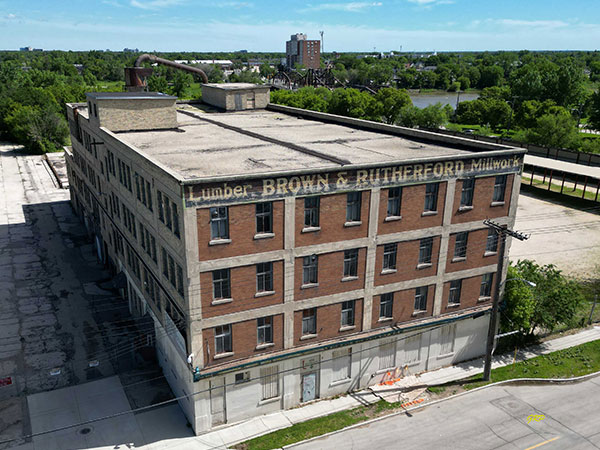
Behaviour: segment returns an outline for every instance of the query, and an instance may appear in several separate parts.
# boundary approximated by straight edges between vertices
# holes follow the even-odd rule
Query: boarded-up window
[[[405,364],[412,364],[420,361],[421,336],[421,334],[417,334],[406,339],[405,342]]]
[[[395,366],[395,341],[391,341],[393,342],[381,343],[379,345],[379,369],[381,370],[391,368]]]
[[[351,375],[351,354],[352,348],[337,350],[333,352],[333,357],[332,361],[333,365],[332,370],[332,381],[338,381],[342,380],[349,379]]]
[[[266,367],[261,369],[260,373],[262,386],[262,400],[265,400],[277,397],[279,396],[278,387],[278,366],[272,366],[270,367]]]

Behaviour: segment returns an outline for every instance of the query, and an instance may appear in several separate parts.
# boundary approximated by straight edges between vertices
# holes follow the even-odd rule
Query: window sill
[[[420,215],[423,217],[436,215],[439,213],[436,211],[425,211]]]
[[[499,253],[497,252],[486,252],[482,255],[485,257],[486,256],[495,256]]]
[[[213,357],[213,360],[221,359],[233,356],[234,354],[234,352],[228,352],[224,353],[218,354]]]
[[[348,221],[344,223],[344,227],[355,227],[360,226],[362,225],[362,221]]]
[[[264,291],[262,292],[256,292],[258,293],[254,294],[254,298],[263,297],[267,297],[270,295],[276,294],[275,293],[275,291]]]
[[[418,310],[420,311],[415,311],[410,315],[413,317],[422,316],[420,315],[424,315],[428,312],[425,310]]]
[[[281,396],[271,398],[258,401],[258,406],[261,406],[272,403],[277,402],[281,400]]]
[[[453,263],[457,262],[461,262],[466,261],[467,258],[465,257],[455,257],[450,261]]]
[[[358,280],[358,276],[346,276],[348,277],[343,277],[341,280],[342,282],[346,282],[351,281]]]
[[[300,337],[301,342],[302,341],[312,339],[317,337],[317,334],[308,334]]]
[[[479,302],[483,302],[490,301],[491,300],[491,296],[486,296],[484,297],[479,297],[478,300],[478,304]]]
[[[321,230],[321,227],[319,226],[315,227],[306,227],[302,229],[301,233],[307,233],[316,232]]]
[[[274,343],[266,343],[258,345],[255,348],[255,350],[260,350],[275,346],[274,345]]]
[[[212,305],[217,305],[229,303],[233,302],[233,299],[231,298],[226,298],[222,299],[217,299],[212,301],[211,304]]]
[[[378,323],[389,322],[393,321],[393,317],[381,317],[378,319]]]
[[[505,201],[492,201],[490,205],[492,207],[500,207],[505,205]]]
[[[471,205],[463,205],[458,208],[458,212],[465,212],[473,210],[473,206]]]
[[[304,284],[300,286],[300,289],[306,289],[315,288],[319,286],[319,283],[311,283],[307,284]]]
[[[258,240],[272,238],[276,235],[273,233],[259,233],[254,235],[254,240]]]
[[[417,265],[416,269],[419,270],[420,270],[432,267],[432,263],[421,263]]]
[[[383,269],[381,273],[381,275],[391,274],[393,273],[397,273],[397,269]]]
[[[449,303],[447,306],[447,308],[456,308],[460,306],[460,303]]]
[[[211,246],[227,244],[231,243],[231,239],[215,239],[209,241],[209,246]]]
[[[340,385],[346,384],[352,381],[352,379],[350,378],[346,378],[348,379],[345,379],[333,381],[330,383],[329,387],[334,387]]]
[[[343,332],[353,330],[357,327],[354,325],[346,325],[348,326],[344,326],[340,327],[339,332]]]
[[[384,222],[389,222],[398,221],[402,219],[402,216],[387,216],[384,220]]]

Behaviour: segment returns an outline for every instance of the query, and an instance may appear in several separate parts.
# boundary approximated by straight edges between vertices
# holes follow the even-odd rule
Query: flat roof
[[[574,174],[600,179],[600,167],[589,166],[547,158],[530,155],[526,155],[524,161],[525,164],[533,165],[535,166],[558,171],[563,171],[572,174]]]
[[[90,93],[86,93],[86,96],[93,99],[126,99],[130,100],[155,99],[169,99],[176,100],[177,97],[157,92],[92,92]]]
[[[270,89],[270,87],[268,86],[250,83],[245,83],[239,82],[241,83],[210,83],[202,84],[203,87],[209,87],[224,90],[230,91],[237,90],[243,90],[260,88],[265,89]]]
[[[307,170],[336,170],[346,166],[402,163],[432,158],[461,157],[483,152],[525,152],[523,150],[462,139],[455,140],[454,144],[441,141],[453,138],[439,137],[440,142],[410,137],[408,129],[406,137],[340,123],[334,123],[267,109],[241,111],[224,113],[205,105],[178,104],[177,116],[179,124],[178,130],[166,130],[119,132],[115,135],[122,141],[136,148],[153,160],[179,175],[182,180],[188,180],[243,176],[259,176],[277,173]]]

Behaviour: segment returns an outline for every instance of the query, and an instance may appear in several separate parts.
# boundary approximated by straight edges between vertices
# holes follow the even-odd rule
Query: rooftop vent
[[[155,92],[99,92],[101,93],[86,93],[88,106],[90,122],[97,126],[104,127],[112,131],[149,130],[173,129],[178,127],[175,104],[177,97]]]
[[[233,111],[259,109],[264,109],[268,105],[270,98],[269,94],[271,89],[267,86],[263,86],[249,83],[236,83],[216,84],[202,84],[202,101],[208,104],[227,111]]]

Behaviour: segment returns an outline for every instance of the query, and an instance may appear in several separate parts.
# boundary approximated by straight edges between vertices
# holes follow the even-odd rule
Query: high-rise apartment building
[[[414,374],[483,355],[498,261],[498,239],[482,223],[487,217],[512,227],[515,218],[524,150],[372,122],[268,104],[268,90],[250,85],[205,85],[202,98],[217,106],[177,104],[174,97],[153,93],[88,93],[88,103],[67,105],[72,144],[66,151],[72,203],[93,234],[102,260],[128,281],[123,293],[135,314],[150,316],[154,324],[157,355],[164,372],[194,430],[199,434],[216,426],[362,388],[381,381],[386,373],[405,366]]]
[[[291,35],[290,41],[286,41],[286,65],[290,68],[295,68],[297,64],[310,69],[318,69],[320,66],[320,40],[307,40],[307,35],[298,33],[299,34]]]

